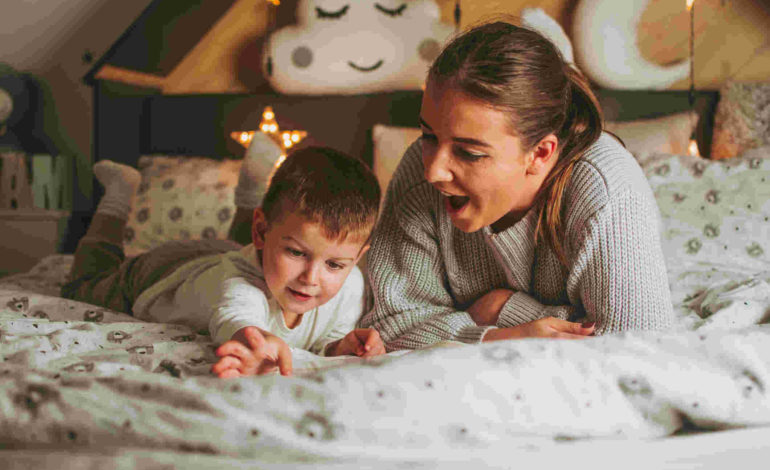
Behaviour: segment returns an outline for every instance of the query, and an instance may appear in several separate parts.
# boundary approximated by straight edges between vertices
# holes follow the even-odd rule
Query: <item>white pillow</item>
[[[656,154],[688,155],[689,140],[698,122],[698,115],[694,112],[684,112],[653,119],[645,119],[623,122],[613,122],[609,121],[605,123],[605,129],[619,136],[640,164],[643,164]]]
[[[410,145],[422,134],[420,128],[398,127],[380,124],[376,124],[373,128],[372,132],[373,144],[373,170],[377,178],[383,193],[384,194],[391,179],[403,155]]]

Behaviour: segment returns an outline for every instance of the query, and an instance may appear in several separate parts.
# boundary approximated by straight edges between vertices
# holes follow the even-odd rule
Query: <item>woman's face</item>
[[[523,151],[520,139],[511,133],[509,123],[504,114],[486,104],[452,88],[433,87],[429,84],[423,97],[421,110],[422,150],[426,180],[443,194],[445,207],[454,225],[463,232],[473,232],[496,222],[495,228],[502,230],[520,219],[532,205],[545,175],[532,164],[536,151]]]

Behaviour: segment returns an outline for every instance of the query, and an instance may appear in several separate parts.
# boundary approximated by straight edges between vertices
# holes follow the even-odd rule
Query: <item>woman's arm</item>
[[[447,276],[439,250],[435,224],[435,215],[431,213],[435,203],[430,187],[423,177],[419,140],[407,150],[387,191],[382,215],[375,232],[367,261],[368,274],[375,307],[361,318],[360,326],[376,328],[389,350],[422,348],[444,340],[451,340],[473,343],[479,342],[490,326],[478,326],[467,312],[456,310],[452,297],[446,288]]]

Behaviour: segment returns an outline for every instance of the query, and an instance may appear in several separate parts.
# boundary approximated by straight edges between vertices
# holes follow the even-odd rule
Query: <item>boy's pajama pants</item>
[[[62,297],[102,306],[115,311],[131,314],[133,303],[144,290],[164,278],[189,261],[201,257],[241,249],[241,245],[229,240],[202,240],[169,242],[133,258],[126,258],[121,246],[101,240],[84,238],[80,241],[75,256],[74,264],[67,282],[62,286],[61,293]]]

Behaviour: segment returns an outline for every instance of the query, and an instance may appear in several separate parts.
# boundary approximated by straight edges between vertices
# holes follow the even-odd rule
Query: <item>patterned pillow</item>
[[[126,229],[124,250],[127,256],[134,256],[168,241],[216,238],[225,239],[235,210],[233,191],[237,183],[241,160],[214,160],[209,158],[193,157],[144,156],[139,159],[138,168],[142,175],[142,182],[133,203]]]
[[[748,150],[770,145],[770,82],[760,83],[747,83],[727,82],[720,90],[720,97],[715,116],[711,158],[716,159],[731,158],[742,154]]]
[[[685,156],[663,155],[656,157],[643,166],[660,208],[663,224],[663,247],[670,269],[692,262],[703,262],[754,270],[770,269],[770,151],[761,154],[754,152],[744,157],[723,161],[712,161]]]

